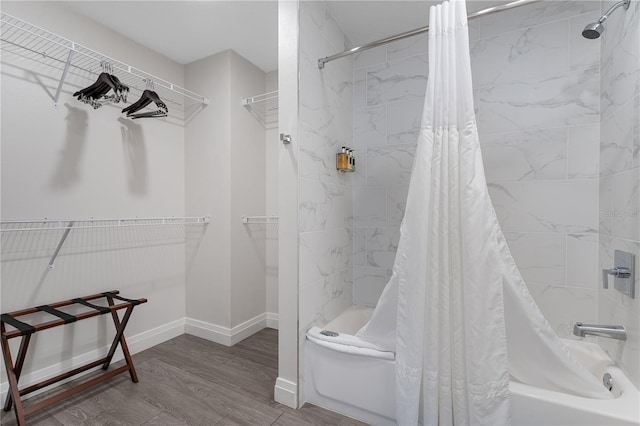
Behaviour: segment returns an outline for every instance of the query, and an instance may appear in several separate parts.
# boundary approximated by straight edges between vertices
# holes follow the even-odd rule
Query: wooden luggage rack
[[[9,383],[9,388],[4,407],[4,411],[9,411],[13,404],[18,426],[26,425],[25,416],[41,410],[68,397],[105,381],[121,373],[128,371],[133,382],[138,383],[138,378],[127,345],[124,334],[124,330],[135,306],[147,302],[145,298],[137,299],[129,299],[119,296],[119,290],[107,292],[27,309],[0,315],[1,346]],[[116,329],[116,334],[107,355],[102,358],[22,389],[18,389],[18,383],[31,337],[33,333],[97,316],[103,315],[110,312]],[[103,370],[107,370],[111,362],[118,344],[122,349],[126,364],[116,369],[104,373],[99,376],[61,392],[28,407],[24,407],[20,397],[101,365]],[[16,318],[38,312],[44,312],[59,318],[54,320],[33,325],[21,321]],[[76,315],[72,315],[56,309],[74,304],[83,305],[91,310]],[[22,336],[14,366],[8,340]],[[89,301],[106,298],[109,306],[94,305]],[[119,318],[117,311],[126,309],[123,318]],[[15,330],[7,331],[6,325],[12,326]],[[115,304],[114,298],[124,303]]]

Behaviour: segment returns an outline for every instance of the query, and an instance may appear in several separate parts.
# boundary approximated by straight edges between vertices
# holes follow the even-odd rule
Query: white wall
[[[230,85],[231,137],[231,287],[231,326],[234,327],[259,315],[264,315],[266,307],[266,254],[265,250],[267,225],[244,225],[239,218],[243,215],[264,215],[266,207],[266,164],[265,160],[266,132],[262,123],[254,117],[248,109],[240,104],[241,98],[253,96],[265,92],[265,73],[232,50],[230,67],[231,73]]]
[[[278,216],[278,155],[280,142],[278,125],[277,100],[266,103],[266,108],[274,108],[274,111],[265,110],[266,118],[266,149],[265,153],[266,183],[266,215]],[[266,312],[272,314],[278,315],[278,249],[278,227],[272,225],[266,227]],[[278,74],[276,70],[265,75],[265,92],[271,92],[278,90]]]
[[[230,104],[231,100],[229,88],[230,74],[230,50],[195,62],[185,66],[185,81],[190,89],[210,98],[210,104],[192,119],[185,128],[185,139],[189,141],[185,146],[185,191],[186,215],[204,211],[212,220],[187,271],[186,310],[187,317],[228,328],[231,326],[231,253],[229,249],[231,244],[230,226],[231,222],[231,151]]]
[[[211,104],[192,119],[186,126],[185,200],[187,213],[204,210],[213,218],[187,272],[187,332],[229,345],[266,325],[266,230],[265,225],[244,225],[240,219],[242,215],[263,215],[266,207],[265,127],[241,103],[241,98],[264,93],[265,73],[233,51],[229,50],[186,65],[185,83],[189,88],[210,98]]]
[[[605,32],[602,37],[601,62],[602,72],[601,76],[600,159],[600,257],[599,268],[606,269],[614,268],[614,250],[621,250],[635,254],[636,266],[635,299],[631,299],[614,289],[613,276],[609,278],[609,289],[604,289],[599,285],[598,304],[598,322],[602,324],[617,324],[626,326],[628,339],[624,342],[601,338],[600,343],[624,369],[636,386],[640,388],[640,275],[637,271],[640,266],[640,4],[633,1],[627,11],[619,9],[608,19]],[[604,0],[601,4],[603,13],[614,3]]]
[[[119,106],[105,106],[96,110],[75,100],[71,93],[94,82],[71,75],[63,88],[58,109],[53,108],[52,96],[58,83],[59,70],[3,51],[1,83],[2,127],[1,131],[2,153],[2,219],[155,217],[184,215],[184,127],[162,120],[133,121],[123,118]],[[1,310],[4,312],[119,288],[124,296],[149,298],[149,303],[136,308],[127,331],[130,340],[156,332],[158,327],[168,326],[171,333],[181,334],[185,308],[184,228],[152,227],[144,229],[72,231],[56,262],[55,270],[47,271],[48,260],[60,237],[60,232],[2,234]],[[183,84],[182,66],[54,3],[44,2],[2,2],[2,10],[179,84]],[[37,334],[33,339],[25,369],[27,374],[48,366],[71,365],[71,358],[106,346],[114,335],[111,320],[105,316]]]

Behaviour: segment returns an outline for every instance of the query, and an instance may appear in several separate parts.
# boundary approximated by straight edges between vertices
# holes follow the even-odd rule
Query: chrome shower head
[[[612,12],[621,6],[626,10],[629,8],[630,2],[632,0],[621,0],[609,8],[605,13],[597,22],[591,23],[586,26],[582,32],[583,37],[590,39],[595,39],[599,38],[605,29],[604,23]]]
[[[588,39],[595,39],[599,38],[602,33],[604,32],[605,28],[602,22],[596,22],[595,23],[591,23],[586,26],[582,32],[582,36]]]

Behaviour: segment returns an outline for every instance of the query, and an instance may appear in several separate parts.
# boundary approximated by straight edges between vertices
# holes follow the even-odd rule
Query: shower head
[[[599,38],[602,33],[604,32],[605,28],[602,22],[596,22],[595,23],[591,23],[586,26],[582,32],[582,36],[588,39],[595,39]]]
[[[599,38],[605,29],[604,23],[612,12],[621,6],[626,10],[628,9],[630,4],[630,0],[621,0],[608,9],[604,14],[597,22],[591,23],[586,26],[582,32],[583,37],[590,39],[595,39]]]

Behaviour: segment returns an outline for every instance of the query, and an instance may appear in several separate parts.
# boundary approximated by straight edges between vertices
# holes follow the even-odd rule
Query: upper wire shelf
[[[207,105],[210,101],[205,97],[151,74],[86,47],[1,11],[0,16],[0,29],[1,49],[6,52],[11,52],[61,70],[60,80],[54,98],[54,106],[57,106],[60,92],[69,72],[82,77],[92,83],[102,70],[104,64],[109,64],[114,74],[133,91],[142,93],[147,86],[148,82],[153,82],[155,90],[162,99],[183,113],[194,106]]]

